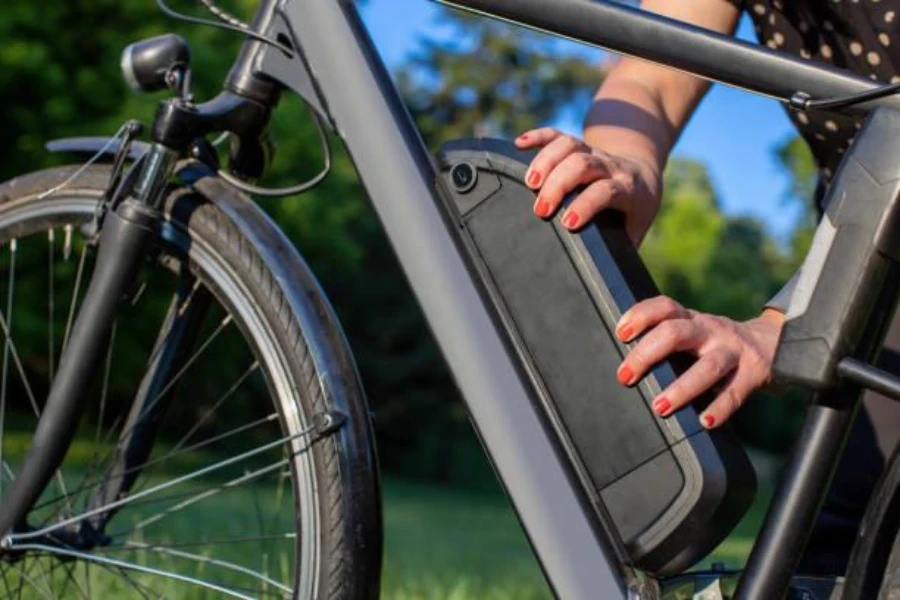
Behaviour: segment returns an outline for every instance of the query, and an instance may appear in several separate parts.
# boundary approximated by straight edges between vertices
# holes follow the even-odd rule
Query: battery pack
[[[705,397],[664,419],[652,412],[651,401],[691,364],[689,357],[675,357],[658,365],[637,385],[630,389],[618,384],[615,373],[628,350],[613,334],[619,317],[635,303],[660,294],[624,229],[623,214],[607,210],[576,234],[566,230],[556,217],[545,222],[532,213],[537,194],[524,185],[525,171],[535,153],[520,151],[508,141],[489,139],[464,139],[448,143],[437,154],[448,212],[457,229],[470,266],[494,310],[494,314],[547,422],[603,527],[615,537],[635,567],[659,576],[678,573],[699,561],[727,536],[749,507],[755,492],[755,475],[741,445],[727,425],[708,431],[698,422],[698,409],[711,399]]]

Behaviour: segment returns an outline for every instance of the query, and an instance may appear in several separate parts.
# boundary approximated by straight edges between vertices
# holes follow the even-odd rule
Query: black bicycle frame
[[[303,96],[342,137],[459,386],[477,428],[552,587],[559,598],[611,598],[637,594],[636,580],[630,569],[616,560],[612,545],[576,483],[569,464],[546,431],[546,425],[504,343],[442,213],[437,176],[429,154],[363,26],[352,0],[264,0],[255,20],[259,31],[293,47],[295,56],[260,41],[248,41],[228,80],[230,91],[265,102],[273,95],[272,80]],[[455,0],[446,3],[661,64],[786,102],[801,91],[814,98],[841,96],[873,89],[875,82],[612,2],[580,0]],[[784,482],[777,495],[739,590],[740,597],[767,599],[783,595],[831,477],[856,406],[853,401],[831,406],[826,392],[810,412]],[[847,108],[848,112],[864,115],[876,107],[900,110],[900,97],[892,96]]]

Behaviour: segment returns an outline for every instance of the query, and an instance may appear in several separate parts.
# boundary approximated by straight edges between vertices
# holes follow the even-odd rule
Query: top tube
[[[879,88],[882,84],[840,69],[793,56],[643,10],[608,0],[555,0],[549,3],[544,0],[436,0],[441,3],[505,20],[545,32],[603,48],[615,53],[626,55],[664,65],[713,81],[786,102],[797,92],[803,92],[815,99],[839,97]],[[886,97],[834,110],[849,114],[864,115],[876,107],[900,108],[900,95]]]

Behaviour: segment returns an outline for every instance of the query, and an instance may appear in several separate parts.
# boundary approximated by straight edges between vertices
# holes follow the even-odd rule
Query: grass
[[[500,495],[474,494],[389,480],[385,487],[385,525],[386,547],[382,595],[385,600],[465,600],[474,599],[497,600],[523,600],[551,598],[549,590],[512,511]],[[706,568],[717,561],[729,567],[740,567],[745,563],[772,492],[763,488],[746,515],[733,532],[698,568]]]
[[[474,492],[389,479],[384,484],[385,554],[381,596],[386,600],[534,600],[552,597],[511,508],[500,492]],[[155,526],[132,540],[163,545],[200,539],[229,539],[258,534],[260,522],[265,521],[269,531],[291,531],[288,504],[273,481],[241,486],[166,516],[162,527]],[[214,557],[268,572],[279,581],[290,568],[287,558],[292,541],[234,544],[224,548],[190,549],[200,553],[210,550]],[[765,489],[736,530],[700,567],[719,561],[734,568],[743,565],[771,494]],[[132,585],[110,576],[108,570],[93,569],[87,582],[81,574],[81,582],[93,598],[139,597]],[[147,576],[132,575],[137,585],[150,585],[165,597],[192,599],[218,598],[222,595]],[[158,566],[184,573],[185,563],[178,558],[143,550],[111,555],[147,566]],[[79,464],[88,464],[93,451],[89,440],[76,440],[69,455],[69,475],[78,478]],[[151,504],[124,511],[115,518],[119,530],[160,511],[160,506]],[[216,459],[196,454],[184,457],[171,473],[184,473]],[[5,458],[22,455],[27,445],[27,437],[7,434]],[[44,558],[27,574],[33,579],[42,579],[40,572],[56,564]],[[178,492],[195,493],[204,490],[203,481],[182,485]],[[51,576],[54,589],[66,578],[64,569],[57,568]],[[7,571],[8,585],[15,587],[18,574]],[[207,570],[207,576],[218,571],[209,565],[202,565],[198,571]],[[163,481],[168,474],[158,472],[153,481]],[[218,580],[227,585],[230,577],[226,572]],[[69,596],[81,597],[70,584]],[[43,598],[47,594],[37,592],[26,597]],[[6,592],[0,578],[0,597]]]

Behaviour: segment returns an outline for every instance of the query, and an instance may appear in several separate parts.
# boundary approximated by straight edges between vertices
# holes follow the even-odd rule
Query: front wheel
[[[121,304],[105,358],[69,451],[53,480],[0,555],[0,596],[15,598],[222,598],[365,598],[377,596],[381,556],[380,498],[367,410],[354,367],[333,314],[297,252],[255,206],[226,187],[213,185],[230,205],[255,218],[238,225],[218,203],[185,188],[169,194],[158,242],[147,258],[137,286]],[[43,195],[71,175],[72,168],[53,169],[21,177],[0,186],[0,504],[24,457],[90,273],[95,250],[81,234],[93,218],[109,178],[109,169],[95,166],[55,194]]]

